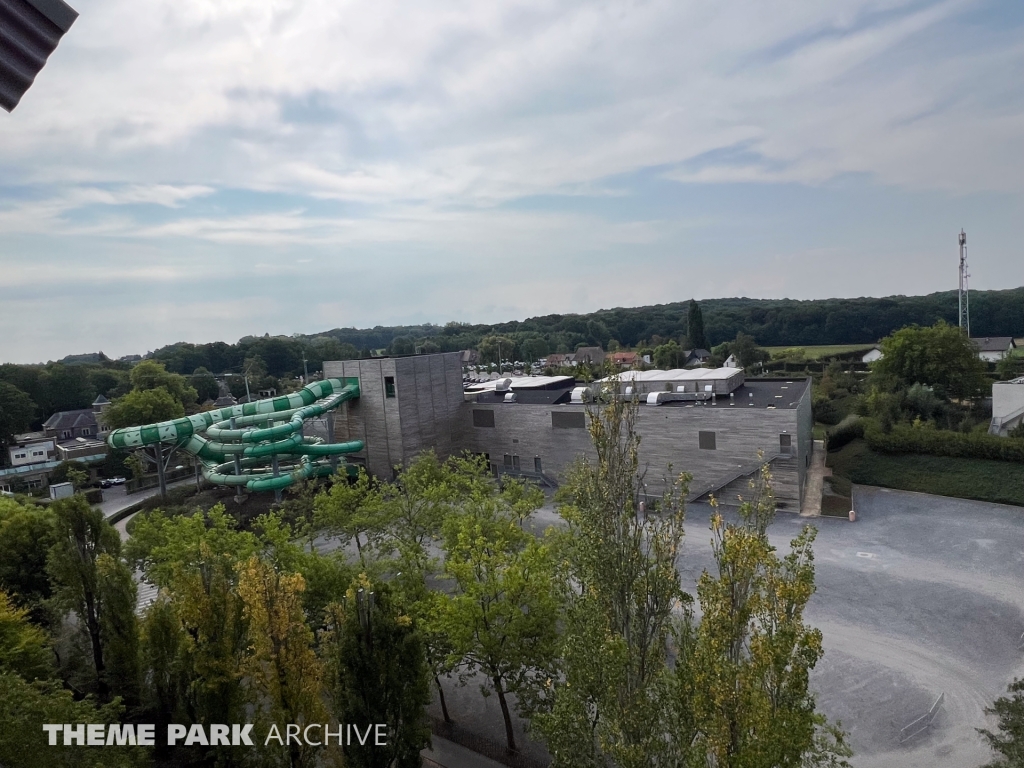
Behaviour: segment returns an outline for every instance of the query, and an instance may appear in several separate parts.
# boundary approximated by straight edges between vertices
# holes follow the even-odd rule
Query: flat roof
[[[575,382],[575,378],[568,376],[526,376],[522,377],[505,377],[471,385],[465,388],[466,393],[494,391],[499,383],[509,381],[509,387],[511,391],[532,389],[548,389],[566,387],[571,387]]]
[[[599,382],[630,381],[646,382],[655,381],[685,381],[708,380],[725,380],[744,373],[742,368],[692,368],[688,369],[654,370],[640,371],[632,370],[598,380]]]
[[[748,379],[740,386],[733,391],[732,395],[719,395],[716,399],[716,404],[712,406],[710,400],[703,405],[682,401],[669,401],[657,407],[711,407],[738,410],[742,408],[760,408],[795,409],[804,393],[810,385],[810,378],[796,378],[794,379]]]

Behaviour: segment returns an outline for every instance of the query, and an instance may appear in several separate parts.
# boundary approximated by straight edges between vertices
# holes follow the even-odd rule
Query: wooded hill
[[[496,324],[470,324],[453,322],[443,325],[376,327],[371,329],[337,328],[316,336],[246,338],[231,346],[222,342],[200,345],[179,343],[157,350],[153,355],[167,364],[169,370],[189,374],[200,365],[216,373],[239,365],[247,355],[260,354],[273,376],[300,371],[303,352],[310,361],[310,370],[318,370],[320,362],[333,356],[353,357],[386,347],[395,354],[411,354],[417,346],[428,352],[476,348],[486,335],[500,335],[514,340],[518,351],[531,356],[573,350],[580,345],[607,345],[612,338],[627,347],[686,336],[687,301],[667,304],[603,310],[587,314],[555,314]],[[765,300],[742,298],[701,300],[706,335],[711,346],[735,338],[739,331],[752,335],[760,346],[798,346],[871,343],[908,324],[930,325],[941,319],[956,325],[958,308],[955,290],[922,296],[815,300]],[[975,291],[971,293],[972,336],[1024,335],[1024,288],[998,291]]]

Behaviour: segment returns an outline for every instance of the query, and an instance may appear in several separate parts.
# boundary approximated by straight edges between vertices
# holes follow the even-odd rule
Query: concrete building
[[[994,435],[1007,436],[1009,432],[1024,422],[1024,376],[1010,381],[998,382],[993,383],[992,392],[992,419],[990,423],[989,433]]]
[[[338,441],[362,439],[367,448],[352,458],[378,476],[391,477],[394,465],[404,465],[422,451],[433,447],[441,457],[466,450],[486,456],[494,473],[519,475],[556,485],[576,457],[592,452],[586,417],[595,388],[614,384],[610,381],[580,387],[568,376],[503,378],[462,388],[460,353],[323,363],[326,377],[359,377],[361,392],[359,400],[345,404],[334,418],[333,438]],[[647,468],[651,494],[658,494],[666,471],[691,473],[690,500],[714,493],[728,503],[746,490],[748,480],[760,467],[759,450],[771,464],[779,507],[798,509],[803,501],[805,478],[812,448],[811,386],[809,378],[746,380],[741,368],[626,371],[614,383],[622,396],[637,396],[641,402],[637,425],[641,438],[641,461]]]
[[[9,466],[14,467],[19,467],[51,461],[55,458],[55,441],[41,432],[16,435],[12,445],[8,447],[9,457]]]
[[[358,377],[360,386],[360,399],[345,403],[333,417],[333,433],[336,441],[364,440],[365,450],[351,457],[354,463],[363,463],[371,473],[391,479],[394,465],[404,465],[422,451],[432,448],[442,457],[461,451],[455,432],[463,400],[461,352],[446,353],[406,357],[324,362],[324,375],[328,378]]]

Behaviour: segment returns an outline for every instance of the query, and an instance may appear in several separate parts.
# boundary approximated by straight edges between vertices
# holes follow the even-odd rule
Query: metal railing
[[[944,692],[940,694],[927,712],[910,723],[900,731],[899,743],[902,744],[912,739],[931,728],[934,719],[938,713],[944,700]]]

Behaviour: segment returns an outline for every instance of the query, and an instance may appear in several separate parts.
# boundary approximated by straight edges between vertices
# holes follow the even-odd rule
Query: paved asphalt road
[[[103,511],[104,517],[108,518],[122,509],[145,499],[158,495],[159,488],[147,489],[130,495],[126,493],[124,485],[117,485],[107,489],[103,489],[103,501],[96,506]],[[168,483],[167,488],[173,488],[195,482],[192,478]]]

